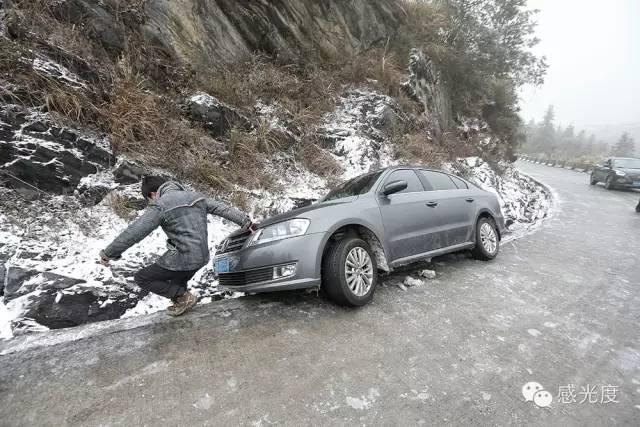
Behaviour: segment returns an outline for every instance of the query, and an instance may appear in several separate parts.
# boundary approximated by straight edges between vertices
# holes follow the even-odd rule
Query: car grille
[[[270,268],[264,268],[240,272],[228,273],[223,273],[219,274],[219,285],[232,287],[235,286],[241,286],[256,283],[272,280],[273,278],[273,268],[269,267]]]
[[[242,234],[227,238],[222,243],[219,247],[215,254],[222,254],[230,252],[236,251],[242,248],[252,233],[247,232]]]

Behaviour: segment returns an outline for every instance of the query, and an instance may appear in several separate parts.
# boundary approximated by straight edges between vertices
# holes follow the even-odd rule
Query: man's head
[[[167,182],[167,179],[159,176],[145,176],[142,181],[141,188],[142,194],[145,199],[149,200],[153,200],[158,197],[157,193],[160,186]]]

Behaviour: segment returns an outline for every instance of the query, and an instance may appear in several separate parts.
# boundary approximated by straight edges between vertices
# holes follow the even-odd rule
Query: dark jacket
[[[250,221],[249,217],[240,211],[224,203],[210,198],[206,198],[196,192],[186,191],[179,183],[169,181],[158,188],[158,198],[151,203],[142,215],[128,226],[101,254],[110,259],[117,259],[126,250],[143,239],[160,225],[168,237],[167,244],[168,249],[156,263],[163,268],[174,271],[183,271],[199,269],[209,261],[207,214],[216,215],[227,219],[241,226],[249,225]]]

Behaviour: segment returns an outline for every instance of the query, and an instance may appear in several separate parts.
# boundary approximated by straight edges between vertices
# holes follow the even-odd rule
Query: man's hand
[[[109,267],[110,265],[110,259],[104,255],[105,254],[101,251],[99,255],[99,258],[98,263],[102,264],[104,266]]]

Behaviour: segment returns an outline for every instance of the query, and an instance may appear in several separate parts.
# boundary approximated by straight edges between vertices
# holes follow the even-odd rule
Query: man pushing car
[[[251,230],[253,226],[250,216],[220,201],[205,197],[198,193],[186,190],[179,183],[156,176],[148,176],[143,179],[141,188],[144,198],[150,202],[144,213],[127,227],[107,248],[100,252],[100,262],[107,267],[110,261],[119,259],[122,253],[143,239],[160,226],[167,235],[167,251],[154,263],[138,271],[133,278],[140,288],[170,299],[174,303],[166,309],[169,315],[178,316],[190,309],[196,304],[196,297],[187,290],[187,283],[209,260],[207,214],[219,216]]]

